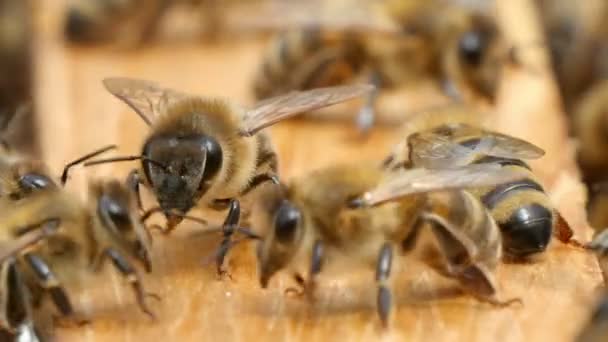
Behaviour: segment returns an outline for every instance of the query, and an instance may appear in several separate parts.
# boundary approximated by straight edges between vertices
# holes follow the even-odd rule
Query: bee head
[[[109,243],[123,251],[130,256],[142,263],[148,272],[151,268],[151,264],[149,252],[149,237],[145,229],[138,216],[133,195],[129,190],[117,181],[109,181],[105,182],[92,184],[92,194],[96,199],[96,213],[101,223],[100,228],[104,230],[105,236],[109,236]]]
[[[278,271],[283,268],[292,260],[303,237],[303,230],[302,225],[303,217],[300,209],[289,201],[284,199],[278,203],[271,219],[271,227],[266,236],[258,246],[258,255],[260,271],[260,283],[262,287],[266,287],[271,277]]]
[[[167,134],[154,136],[148,139],[143,149],[142,155],[148,159],[142,160],[142,166],[145,176],[152,188],[161,207],[165,213],[176,212],[184,215],[194,206],[213,184],[222,166],[223,158],[222,149],[219,143],[212,137],[200,134],[184,135],[173,135]],[[168,226],[175,225],[181,221],[181,217],[167,214]],[[149,162],[155,160],[156,163]]]

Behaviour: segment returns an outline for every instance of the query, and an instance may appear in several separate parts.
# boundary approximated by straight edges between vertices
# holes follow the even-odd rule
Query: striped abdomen
[[[489,210],[501,229],[505,252],[510,255],[521,257],[544,251],[549,243],[553,229],[554,213],[548,197],[527,164],[520,160],[485,156],[475,162],[478,163],[491,162],[500,164],[504,167],[516,169],[526,174],[526,178],[491,187],[476,189],[472,191]]]
[[[261,99],[280,94],[293,90],[302,90],[344,84],[359,72],[365,61],[364,49],[358,40],[345,33],[332,35],[323,33],[317,27],[286,32],[278,36],[271,45],[264,57],[254,81],[253,87],[256,98]]]

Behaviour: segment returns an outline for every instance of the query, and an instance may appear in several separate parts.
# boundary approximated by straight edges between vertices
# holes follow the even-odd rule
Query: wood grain
[[[490,307],[458,293],[454,285],[413,260],[399,259],[395,286],[398,305],[389,330],[381,331],[374,309],[375,299],[372,270],[350,264],[345,272],[325,272],[320,279],[319,301],[313,306],[282,294],[288,277],[278,276],[267,290],[260,290],[255,277],[255,266],[251,245],[236,249],[230,261],[233,280],[217,280],[213,268],[201,262],[213,251],[217,239],[192,236],[197,227],[185,225],[169,237],[155,236],[153,260],[155,267],[153,274],[144,276],[146,289],[161,296],[163,300],[152,305],[158,317],[154,322],[137,310],[128,285],[109,268],[99,275],[87,275],[86,289],[69,288],[77,307],[92,318],[91,324],[77,328],[57,328],[57,341],[114,341],[165,340],[198,341],[283,340],[287,341],[330,340],[363,341],[375,340],[448,341],[571,341],[586,319],[601,277],[595,259],[585,252],[554,242],[547,253],[530,263],[501,265],[499,271],[501,298],[520,297],[525,305],[499,309]],[[107,76],[130,76],[152,79],[177,88],[200,94],[228,96],[244,103],[249,101],[249,81],[254,72],[263,44],[255,41],[227,42],[212,46],[165,43],[136,51],[112,47],[89,49],[65,47],[58,32],[58,1],[48,0],[40,2],[36,47],[38,123],[45,159],[58,171],[65,161],[101,145],[118,142],[122,153],[138,153],[147,128],[129,109],[104,91],[99,81]],[[574,226],[578,239],[585,239],[588,232],[584,215],[584,195],[573,160],[572,152],[550,77],[533,78],[513,69],[503,90],[496,120],[500,129],[534,141],[547,150],[547,156],[535,165],[564,216]],[[378,128],[365,140],[360,139],[349,123],[321,122],[295,120],[277,125],[270,130],[280,156],[280,172],[287,179],[333,163],[381,158],[398,139],[396,129]],[[123,177],[132,166],[124,164],[74,172],[69,190],[80,191],[88,177]],[[527,0],[512,0],[513,6],[525,6]]]

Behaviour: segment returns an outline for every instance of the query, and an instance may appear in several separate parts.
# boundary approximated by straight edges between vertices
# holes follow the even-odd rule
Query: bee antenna
[[[109,163],[128,161],[141,160],[152,164],[166,170],[169,168],[164,164],[148,157],[140,155],[135,156],[126,156],[95,160],[82,164],[86,167],[102,164]]]
[[[83,162],[106,152],[117,148],[117,145],[109,145],[89,153],[81,157],[66,164],[63,170],[61,177],[61,184],[64,185],[67,181],[69,171],[72,167],[82,163]]]

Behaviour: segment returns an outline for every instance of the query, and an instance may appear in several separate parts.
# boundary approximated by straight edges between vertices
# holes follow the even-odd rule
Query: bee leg
[[[154,294],[148,294],[144,292],[141,281],[137,273],[134,268],[120,253],[113,249],[107,249],[105,253],[110,259],[117,270],[124,276],[131,285],[134,291],[135,297],[140,309],[152,319],[155,321],[156,317],[146,304],[145,299],[148,296],[160,300],[160,297]]]
[[[420,217],[418,218],[417,218],[414,224],[412,229],[402,242],[401,244],[402,248],[403,253],[408,253],[412,251],[415,246],[424,222],[423,221]]]
[[[380,83],[379,75],[374,72],[371,76],[369,82],[375,86],[374,90],[369,93],[365,99],[365,103],[358,113],[356,119],[356,123],[357,127],[362,134],[367,134],[374,125],[376,113],[375,112],[375,106],[378,93],[378,87]]]
[[[268,165],[269,169],[276,173],[278,169],[278,163],[277,154],[273,151],[269,149],[260,152],[260,156],[259,156],[257,161],[256,164],[257,167],[260,167],[264,165]]]
[[[248,185],[241,193],[241,195],[245,195],[260,185],[266,182],[270,181],[275,184],[280,184],[277,174],[265,173],[264,173],[254,176]]]
[[[6,330],[12,334],[17,333],[18,326],[31,322],[32,316],[32,300],[29,291],[24,283],[20,273],[17,269],[13,259],[2,264],[1,276],[2,284],[1,290],[3,295],[0,299],[0,303],[3,311],[0,312],[0,324],[1,330]]]
[[[135,168],[134,170],[133,170],[129,173],[126,181],[127,185],[128,188],[136,194],[137,205],[138,205],[139,210],[143,210],[143,206],[141,196],[140,189],[139,185],[141,184],[141,177],[139,173]]]
[[[240,218],[240,203],[236,198],[229,201],[229,210],[222,226],[222,230],[223,238],[220,244],[220,246],[216,255],[216,264],[218,276],[228,275],[230,277],[228,273],[223,267],[224,261],[227,254],[232,245],[232,241],[231,239],[238,227]]]
[[[308,281],[304,284],[305,286],[304,288],[310,301],[314,299],[314,293],[316,286],[316,279],[319,273],[321,272],[323,263],[324,249],[323,242],[320,240],[316,240],[314,244],[312,250],[311,258],[311,262]]]
[[[386,242],[382,247],[379,254],[376,267],[376,281],[378,285],[377,302],[377,310],[383,326],[385,329],[388,325],[388,321],[391,310],[391,306],[392,296],[387,281],[390,276],[393,256],[392,247],[390,243]]]
[[[45,291],[49,293],[53,302],[63,317],[68,319],[68,321],[60,321],[63,323],[80,325],[88,323],[87,320],[77,316],[74,311],[70,299],[59,281],[45,260],[33,253],[26,253],[24,257],[28,265],[32,270],[39,284]]]

